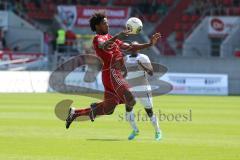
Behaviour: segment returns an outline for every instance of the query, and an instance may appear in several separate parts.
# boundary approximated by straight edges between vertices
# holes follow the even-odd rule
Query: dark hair
[[[96,31],[96,29],[95,25],[101,24],[100,23],[104,20],[102,19],[106,18],[105,12],[101,12],[103,11],[99,12],[95,12],[91,17],[89,21],[90,25],[92,31]]]

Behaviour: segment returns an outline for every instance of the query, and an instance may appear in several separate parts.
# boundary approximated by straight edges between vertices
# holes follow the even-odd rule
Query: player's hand
[[[151,37],[150,42],[151,45],[155,45],[157,43],[158,39],[162,37],[162,36],[159,32],[157,33],[156,33]]]

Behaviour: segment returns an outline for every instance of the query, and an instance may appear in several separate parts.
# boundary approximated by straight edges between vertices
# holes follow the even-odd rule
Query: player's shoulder
[[[147,57],[148,59],[148,56],[144,54],[140,53],[138,55],[139,57],[143,57],[146,58]]]
[[[106,41],[106,37],[103,35],[96,34],[93,39],[93,44],[97,45],[101,45],[102,44]]]
[[[99,36],[100,35],[94,35],[93,40],[91,41],[96,42],[98,40]]]
[[[143,63],[151,63],[151,62],[148,56],[144,54],[138,54],[137,60]]]
[[[149,59],[149,57],[147,55],[139,53],[138,55],[138,59]]]
[[[93,39],[95,41],[106,41],[106,40],[111,38],[112,36],[109,34],[104,35],[96,34]]]
[[[105,35],[109,38],[112,38],[113,36],[109,34]]]

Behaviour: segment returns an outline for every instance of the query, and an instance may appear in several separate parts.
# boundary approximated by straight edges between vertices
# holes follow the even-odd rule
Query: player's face
[[[99,32],[103,34],[107,34],[108,32],[109,27],[108,23],[107,18],[104,18],[102,22],[100,24],[96,26]]]

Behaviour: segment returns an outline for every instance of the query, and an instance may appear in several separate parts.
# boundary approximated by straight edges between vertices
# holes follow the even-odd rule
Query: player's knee
[[[125,94],[126,105],[129,106],[134,106],[136,103],[136,101],[133,95],[130,91],[127,91]]]
[[[125,108],[126,108],[126,112],[131,112],[133,110],[133,106],[130,106],[126,105]]]
[[[114,113],[114,110],[109,112],[108,111],[107,115],[110,115]]]
[[[130,103],[132,104],[133,107],[136,103],[136,101],[134,97],[133,98]]]
[[[134,97],[127,102],[127,106],[129,106],[133,107],[136,103],[136,101]]]
[[[113,109],[107,111],[106,113],[105,111],[106,115],[110,115],[114,113],[115,107],[111,108]]]
[[[113,104],[109,105],[109,106],[104,108],[104,113],[105,111],[106,115],[110,115],[113,114],[116,106],[115,104]]]
[[[146,111],[148,116],[151,117],[153,116],[153,110],[150,108],[151,109],[145,108],[145,112]]]

